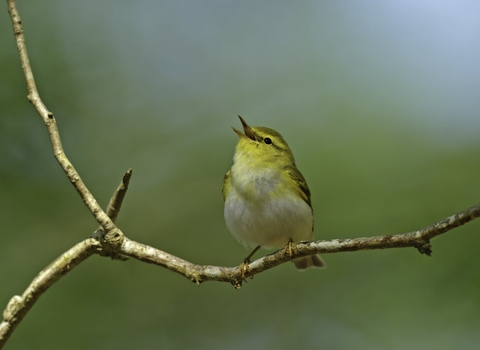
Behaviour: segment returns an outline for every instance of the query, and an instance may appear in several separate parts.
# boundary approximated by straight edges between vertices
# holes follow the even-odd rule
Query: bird
[[[313,240],[314,218],[310,191],[306,181],[301,172],[297,169],[292,151],[280,133],[268,127],[252,127],[240,116],[238,116],[243,127],[243,133],[232,126],[232,130],[239,136],[233,159],[233,164],[224,177],[222,192],[224,203],[224,216],[227,227],[234,237],[247,248],[254,248],[253,252],[243,261],[248,266],[251,257],[261,248],[269,249],[285,247],[290,252],[291,258],[293,253],[292,245],[300,242]],[[319,255],[312,255],[293,259],[296,269],[304,270],[310,267],[325,268],[326,264]]]

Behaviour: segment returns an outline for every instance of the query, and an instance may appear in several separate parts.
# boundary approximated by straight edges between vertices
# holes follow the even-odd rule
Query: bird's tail
[[[312,256],[301,257],[303,258],[298,258],[293,260],[295,267],[299,270],[304,270],[311,267],[320,268],[326,268],[326,264],[319,255],[310,255]]]

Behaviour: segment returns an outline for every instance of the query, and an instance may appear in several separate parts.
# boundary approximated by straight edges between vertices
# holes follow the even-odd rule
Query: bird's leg
[[[255,253],[259,250],[261,246],[259,245],[244,259],[243,263],[246,263],[248,265],[250,262],[250,260]]]
[[[240,266],[240,273],[243,280],[245,280],[247,272],[248,272],[248,268],[250,261],[250,260],[255,253],[260,249],[260,245],[258,245],[243,261]]]

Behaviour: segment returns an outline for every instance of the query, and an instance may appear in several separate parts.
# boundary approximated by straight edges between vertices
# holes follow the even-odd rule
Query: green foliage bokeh
[[[105,206],[127,168],[133,168],[133,178],[118,223],[127,236],[199,264],[237,265],[247,253],[224,228],[221,180],[231,164],[236,137],[229,126],[238,126],[237,113],[251,124],[271,127],[281,132],[290,145],[313,193],[317,239],[333,239],[407,232],[430,224],[480,202],[480,128],[479,107],[480,75],[477,36],[480,20],[479,5],[463,2],[420,5],[414,2],[330,2],[157,2],[65,2],[53,1],[19,3],[32,65],[41,97],[56,117],[66,152],[92,193]],[[298,273],[289,263],[259,275],[237,292],[228,284],[208,282],[198,287],[172,272],[132,260],[122,263],[94,256],[71,272],[43,295],[9,340],[7,349],[130,349],[134,348],[259,349],[321,348],[326,349],[474,349],[479,347],[480,268],[476,265],[480,223],[476,221],[433,240],[433,255],[430,259],[411,248],[325,255],[328,270]],[[0,309],[13,295],[22,293],[33,277],[59,255],[92,232],[97,226],[53,157],[48,137],[41,120],[28,101],[6,6],[0,17],[0,222]]]

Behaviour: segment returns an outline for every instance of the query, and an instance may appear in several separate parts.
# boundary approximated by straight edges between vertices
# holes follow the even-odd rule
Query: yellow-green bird
[[[284,247],[290,242],[294,243],[313,240],[313,232],[314,222],[310,191],[306,182],[300,171],[296,167],[293,154],[283,137],[275,130],[265,127],[251,127],[239,116],[244,132],[232,128],[239,137],[235,152],[231,169],[225,174],[222,193],[225,202],[224,213],[226,225],[236,239],[246,247],[256,249],[248,256],[247,261],[260,248],[279,248]],[[319,255],[313,255],[292,260],[297,269],[303,270],[312,266],[322,268],[326,265]]]

